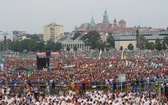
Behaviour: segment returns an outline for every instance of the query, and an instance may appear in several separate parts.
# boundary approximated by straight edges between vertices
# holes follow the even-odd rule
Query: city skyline
[[[28,33],[43,33],[43,25],[46,25],[51,23],[55,23],[59,24],[64,25],[65,31],[65,32],[69,32],[73,31],[74,27],[77,26],[79,27],[82,23],[90,23],[92,16],[93,16],[96,23],[101,23],[103,19],[103,14],[106,9],[109,17],[110,24],[111,23],[112,23],[115,17],[116,18],[118,22],[119,20],[123,19],[127,22],[127,26],[133,27],[136,25],[140,25],[146,27],[160,28],[164,28],[168,27],[168,24],[166,23],[168,18],[168,14],[166,14],[166,10],[168,10],[168,8],[166,4],[168,4],[168,1],[164,0],[160,1],[156,0],[139,0],[141,1],[135,0],[129,0],[125,1],[121,0],[83,0],[85,1],[77,0],[73,0],[69,1],[65,0],[49,0],[51,1],[45,0],[35,0],[37,1],[31,0],[26,1],[20,0],[1,0],[0,7],[0,14],[1,12],[0,20],[0,31],[9,31],[18,30],[25,31]]]

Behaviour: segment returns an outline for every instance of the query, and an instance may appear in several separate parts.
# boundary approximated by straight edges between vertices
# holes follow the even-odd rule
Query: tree
[[[40,40],[38,36],[35,34],[33,35],[31,35],[31,39],[33,39],[37,41],[39,41]]]
[[[130,50],[133,50],[134,48],[133,44],[130,43],[127,48]]]
[[[155,48],[155,44],[156,43],[152,42],[147,41],[145,47],[146,45],[146,49],[154,50]]]
[[[162,44],[162,49],[165,50],[168,48],[166,46],[163,42]]]
[[[156,47],[155,46],[156,50],[160,50],[158,51],[162,50],[161,42],[159,38],[158,37],[155,41]]]
[[[45,45],[45,50],[52,50],[52,52],[55,48],[55,42],[52,40],[48,40],[46,46]]]
[[[77,46],[74,46],[73,49],[74,52],[75,50],[75,57],[77,54],[77,50],[78,50]]]
[[[99,44],[101,40],[100,35],[97,31],[92,31],[88,33],[89,34],[84,35],[82,39],[86,45],[90,46],[92,48],[90,49],[95,49],[99,48],[99,45],[101,44]]]
[[[62,48],[62,44],[58,42],[55,44],[55,49],[53,50],[57,51],[60,51]]]
[[[77,46],[74,46],[73,49],[75,52],[78,50]]]
[[[107,39],[107,43],[109,43],[109,47],[115,48],[115,41],[113,35],[112,37],[112,33],[109,33]]]
[[[39,51],[44,51],[45,50],[45,46],[44,41],[40,41],[36,43],[36,50]]]
[[[19,48],[21,53],[24,49],[25,50],[29,51],[30,50],[29,47],[30,42],[31,44],[31,39],[25,39],[20,42],[20,47]]]
[[[165,36],[163,39],[163,45],[164,43],[167,47],[168,45],[168,36]]]
[[[26,38],[27,37],[34,40],[39,41],[40,39],[38,35],[41,35],[39,34],[26,34]]]
[[[72,38],[72,40],[74,40],[81,35],[79,32],[76,32]]]
[[[100,50],[104,51],[105,48],[107,43],[106,40],[104,43],[101,39],[98,44],[99,44],[97,47],[98,50],[100,51]]]
[[[70,47],[68,45],[66,49],[69,53],[70,50]]]
[[[139,48],[143,50],[144,49],[147,47],[145,46],[147,41],[145,37],[141,35],[140,35],[138,39],[139,41]]]
[[[30,41],[28,47],[28,51],[37,51],[36,47],[37,48],[36,46],[37,44],[36,45],[37,41],[33,39],[30,39]]]
[[[17,41],[13,41],[11,45],[11,50],[14,51],[19,52],[20,50],[20,41],[16,40]]]
[[[122,45],[119,50],[121,50],[122,52],[123,48]]]

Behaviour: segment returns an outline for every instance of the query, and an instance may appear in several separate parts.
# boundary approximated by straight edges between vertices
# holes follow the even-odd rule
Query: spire
[[[103,19],[103,23],[109,23],[108,14],[107,15],[107,10],[104,11]]]
[[[117,22],[116,17],[113,22],[113,26],[116,27],[117,26]]]
[[[95,26],[95,22],[93,16],[92,17],[90,24],[91,26]]]
[[[116,18],[115,17],[114,22],[117,22]]]

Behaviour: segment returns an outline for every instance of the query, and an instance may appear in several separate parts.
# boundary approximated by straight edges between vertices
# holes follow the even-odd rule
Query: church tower
[[[90,24],[91,26],[95,26],[95,22],[93,16],[92,17]]]
[[[95,29],[96,22],[95,24],[95,22],[93,16],[92,17],[90,24],[90,28],[88,29],[93,30]]]
[[[116,27],[117,27],[117,22],[116,17],[113,22],[113,26]]]
[[[106,9],[104,12],[103,19],[103,23],[109,23],[108,15]]]

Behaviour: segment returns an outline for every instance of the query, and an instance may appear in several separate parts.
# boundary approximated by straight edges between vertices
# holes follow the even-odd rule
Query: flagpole
[[[123,48],[121,55],[121,59],[124,59],[124,50]]]

